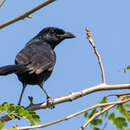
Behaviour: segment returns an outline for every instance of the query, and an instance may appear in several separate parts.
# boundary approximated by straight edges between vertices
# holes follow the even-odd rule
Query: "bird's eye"
[[[51,31],[50,32],[51,35],[55,35],[57,33],[53,30]]]

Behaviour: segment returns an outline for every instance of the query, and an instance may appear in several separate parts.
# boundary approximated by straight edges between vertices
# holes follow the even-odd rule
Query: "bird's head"
[[[62,29],[55,27],[48,27],[46,28],[45,28],[41,31],[39,32],[38,37],[39,35],[41,39],[45,41],[49,44],[50,44],[52,48],[56,48],[54,47],[59,44],[59,43],[65,39],[74,38],[75,38],[75,35],[69,32],[66,32]]]

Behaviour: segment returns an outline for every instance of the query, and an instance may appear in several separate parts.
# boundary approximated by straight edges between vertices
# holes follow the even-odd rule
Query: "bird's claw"
[[[30,100],[30,105],[28,106],[32,106],[33,104],[33,97],[32,96],[28,96],[29,102]]]
[[[54,100],[52,98],[48,96],[47,99],[47,106],[52,109],[55,108],[54,104]]]

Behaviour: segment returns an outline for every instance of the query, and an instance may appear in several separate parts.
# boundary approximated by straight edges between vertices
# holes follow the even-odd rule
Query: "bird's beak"
[[[65,32],[64,34],[56,35],[61,39],[65,39],[73,38],[77,37],[73,34],[69,32]]]
[[[65,32],[63,36],[65,39],[73,38],[77,37],[75,35],[69,32]]]

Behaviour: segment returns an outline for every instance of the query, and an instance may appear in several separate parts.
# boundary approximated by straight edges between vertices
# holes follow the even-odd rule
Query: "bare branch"
[[[85,109],[79,112],[73,114],[61,119],[51,122],[44,124],[31,126],[21,127],[17,128],[20,130],[23,130],[37,128],[41,128],[46,127],[51,125],[56,124],[63,121],[68,120],[85,112],[93,109],[98,107],[110,105],[111,106],[113,106],[128,102],[129,100],[130,102],[130,98],[126,98],[128,99],[120,100],[119,100],[115,102],[104,103],[98,104],[95,105]],[[100,115],[103,113],[101,110]],[[96,114],[97,116],[95,118],[98,116],[100,116]],[[109,110],[108,108],[106,111]]]
[[[2,0],[0,3],[0,7],[3,5],[6,0]]]
[[[101,57],[98,51],[97,50],[92,38],[91,33],[90,35],[90,31],[87,27],[86,29],[87,33],[87,37],[89,41],[89,42],[92,46],[96,55],[97,56],[100,67],[102,75],[102,83],[105,83],[106,82],[105,77],[104,71],[101,59]]]
[[[32,17],[30,16],[29,15],[35,12],[43,7],[44,7],[57,0],[46,0],[48,1],[44,2],[32,9],[19,16],[4,23],[0,25],[0,29],[2,29],[4,27],[16,22],[23,19],[27,17]]]
[[[119,98],[123,96],[130,95],[130,93],[124,93],[120,94],[112,94],[107,96],[107,97],[112,96],[117,96]]]
[[[115,106],[115,104],[113,104],[107,107],[101,111],[96,113],[83,125],[79,130],[83,130],[87,127],[89,123],[97,117],[104,113],[105,112],[109,110]]]
[[[85,89],[78,92],[73,92],[66,96],[61,97],[54,99],[54,105],[59,104],[66,102],[70,102],[77,99],[92,93],[100,91],[105,91],[114,90],[129,89],[130,89],[130,84],[98,84],[100,85],[93,86]],[[35,104],[27,108],[27,110],[34,110],[45,109],[49,106],[47,106],[47,102],[44,103],[36,104]]]
[[[98,84],[100,85],[93,86],[89,88],[87,88],[78,92],[74,92],[68,95],[63,97],[55,98],[53,102],[55,104],[53,105],[60,104],[65,102],[69,102],[77,99],[84,96],[95,92],[102,91],[117,90],[126,89],[130,89],[130,84],[110,84],[112,85],[108,84]],[[44,109],[48,108],[47,102],[42,102],[44,103],[34,104],[26,108],[28,111],[34,111],[42,109]],[[1,121],[7,121],[11,120],[8,116],[4,116],[0,118]]]

